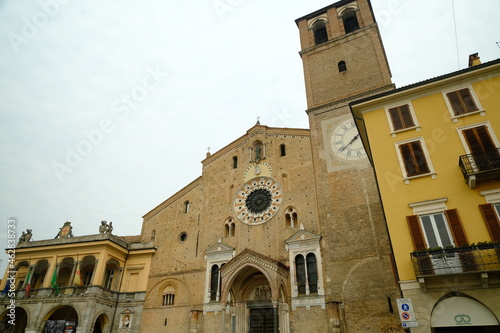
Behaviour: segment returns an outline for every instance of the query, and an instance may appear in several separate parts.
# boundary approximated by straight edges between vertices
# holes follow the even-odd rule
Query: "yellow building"
[[[471,54],[468,68],[351,103],[351,108],[368,154],[375,170],[404,297],[412,300],[415,317],[409,319],[410,327],[416,319],[417,326],[411,332],[498,332],[500,313],[500,227],[499,223],[500,195],[500,153],[500,60],[480,64],[479,57]]]
[[[112,234],[112,224],[102,221],[99,227],[99,234],[73,237],[70,221],[63,224],[54,240],[31,241],[31,230],[24,232],[15,246],[9,246],[7,253],[13,255],[3,279],[0,304],[7,309],[0,315],[0,332],[76,332],[76,326],[79,332],[137,332],[140,322],[145,295],[147,276],[150,269],[151,256],[155,253],[152,241],[140,243],[138,236],[119,237]]]

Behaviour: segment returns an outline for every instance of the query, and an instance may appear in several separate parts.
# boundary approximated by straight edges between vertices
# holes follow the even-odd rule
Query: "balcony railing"
[[[500,243],[492,243],[492,244],[451,248],[446,249],[412,252],[411,257],[417,277],[435,276],[445,274],[459,274],[473,272],[479,272],[500,271]]]
[[[500,148],[495,148],[497,149],[470,154],[462,155],[459,158],[459,166],[469,187],[474,188],[477,183],[495,179],[500,179]]]

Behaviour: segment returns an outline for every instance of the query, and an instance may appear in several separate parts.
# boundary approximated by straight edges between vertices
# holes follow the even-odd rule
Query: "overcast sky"
[[[212,153],[244,134],[260,115],[263,126],[308,128],[299,36],[294,20],[334,2],[322,0],[281,1],[243,0],[156,1],[5,0],[0,2],[0,219],[0,247],[7,247],[7,219],[17,219],[18,239],[22,230],[33,229],[33,240],[53,239],[65,221],[72,221],[74,236],[97,233],[101,220],[113,221],[115,235],[133,235],[140,233],[143,215],[196,178],[201,175],[201,163],[210,145]],[[478,52],[483,62],[500,58],[500,49],[496,44],[500,39],[500,0],[372,0],[395,84],[399,87],[467,67],[468,54]]]

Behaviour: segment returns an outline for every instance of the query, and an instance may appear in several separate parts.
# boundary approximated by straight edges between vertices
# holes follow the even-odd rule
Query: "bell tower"
[[[301,47],[300,55],[303,61],[308,110],[344,99],[351,99],[364,94],[386,89],[392,89],[391,74],[370,2],[366,0],[343,0],[295,20],[300,32]]]
[[[392,267],[391,249],[375,178],[349,107],[349,102],[394,89],[391,79],[391,74],[374,14],[369,0],[342,0],[297,19],[296,23],[299,29],[301,45],[300,54],[303,64],[315,178],[318,201],[318,212],[320,232],[325,265],[323,266],[325,279],[326,303],[335,305],[338,313],[329,318],[329,322],[335,322],[347,332],[362,331],[362,326],[377,331],[386,331],[387,326],[398,330],[399,317],[393,312],[399,292],[396,275]],[[379,309],[367,315],[362,309]],[[329,311],[329,316],[336,311]]]

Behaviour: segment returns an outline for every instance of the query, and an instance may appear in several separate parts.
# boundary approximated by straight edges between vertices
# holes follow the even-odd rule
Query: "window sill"
[[[414,126],[398,130],[394,130],[390,132],[390,133],[392,137],[396,137],[398,133],[406,132],[407,131],[414,130],[418,132],[422,129],[421,128],[420,125],[415,125],[417,126]]]
[[[409,184],[411,180],[419,178],[431,176],[432,179],[436,179],[437,177],[437,176],[436,172],[429,172],[431,173],[427,173],[419,175],[408,177],[404,177],[403,180],[405,184]]]
[[[451,118],[453,122],[457,123],[459,120],[461,118],[472,115],[477,114],[481,115],[479,116],[484,116],[486,115],[486,111],[483,109],[475,111],[467,113],[466,113],[459,115],[453,115]]]
[[[304,295],[293,297],[291,299],[292,311],[295,311],[297,308],[304,307],[307,309],[305,310],[310,310],[311,307],[315,306],[319,306],[323,309],[327,308],[326,307],[326,303],[325,296],[323,295],[313,294],[315,295]]]

